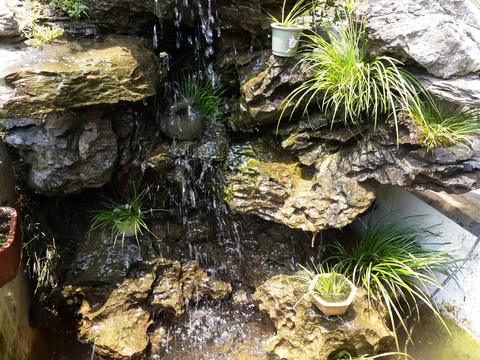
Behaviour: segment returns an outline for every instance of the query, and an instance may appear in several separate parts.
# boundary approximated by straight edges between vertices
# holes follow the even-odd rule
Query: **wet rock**
[[[223,82],[227,84],[231,87],[239,88],[241,84],[245,84],[247,81],[263,71],[268,67],[268,62],[271,55],[271,49],[258,51],[251,48],[253,39],[249,38],[246,42],[239,41],[237,33],[229,33],[222,35],[219,46],[220,48],[216,70]]]
[[[265,145],[270,142],[267,138],[262,141],[253,141],[237,145],[232,147],[227,163],[229,170],[226,176],[229,182],[226,192],[226,201],[233,210],[246,214],[255,214],[265,219],[275,221],[291,227],[313,232],[315,233],[328,228],[342,228],[354,220],[356,216],[364,212],[374,200],[374,194],[366,187],[358,184],[356,180],[334,173],[326,165],[319,168],[313,179],[306,179],[302,177],[301,170],[293,160],[281,156],[281,152],[270,145]]]
[[[152,323],[151,314],[145,307],[145,302],[151,290],[152,283],[155,279],[155,273],[150,269],[138,273],[127,279],[116,289],[110,293],[108,299],[98,311],[91,310],[89,302],[84,301],[78,312],[82,319],[79,329],[79,337],[95,342],[95,350],[99,355],[111,358],[126,359],[143,353],[149,344],[147,333],[148,328]]]
[[[5,140],[15,151],[20,159],[23,167],[27,167],[25,174],[25,180],[30,188],[39,193],[54,196],[60,196],[69,195],[81,192],[87,188],[100,187],[110,181],[117,159],[117,137],[112,128],[111,114],[106,113],[101,109],[91,109],[80,113],[74,111],[50,113],[45,119],[10,119],[6,121],[7,133]]]
[[[259,307],[273,323],[277,331],[275,336],[266,341],[267,350],[281,359],[331,359],[342,350],[349,351],[352,355],[373,354],[391,351],[394,345],[394,339],[392,333],[386,326],[387,315],[385,309],[379,305],[374,307],[369,306],[367,292],[360,288],[353,302],[343,316],[327,317],[322,314],[310,300],[306,292],[306,286],[302,281],[294,276],[279,275],[271,278],[258,288],[254,295]]]
[[[17,201],[17,195],[15,191],[15,185],[14,180],[15,178],[10,155],[4,141],[0,137],[0,206],[9,206],[14,207]]]
[[[139,39],[116,35],[111,35],[96,41],[83,40],[76,43],[63,43],[59,45],[45,45],[40,48],[26,48],[14,51],[17,57],[16,63],[8,62],[0,70],[2,85],[0,101],[0,116],[8,118],[41,118],[52,112],[100,104],[116,104],[122,101],[136,102],[156,93],[156,87],[163,75],[159,60]]]
[[[130,266],[123,264],[123,280],[119,286],[112,286],[118,278],[102,276],[117,273],[120,269],[114,270],[110,268],[113,264],[108,261],[102,265],[103,273],[88,270],[88,264],[96,264],[102,260],[90,261],[88,257],[83,256],[77,259],[77,265],[85,268],[82,274],[73,275],[70,279],[71,284],[64,287],[64,295],[71,304],[81,304],[77,313],[81,318],[79,325],[79,337],[94,342],[96,351],[99,355],[109,358],[129,358],[144,353],[150,345],[150,338],[159,340],[157,336],[147,334],[153,322],[153,314],[166,313],[178,316],[184,313],[186,304],[196,304],[204,300],[224,300],[230,295],[232,290],[230,285],[221,281],[211,279],[195,262],[182,266],[179,262],[160,258],[133,262]],[[81,266],[78,262],[88,261]],[[99,255],[91,252],[90,255]]]
[[[172,166],[179,159],[187,157],[192,160],[201,160],[207,162],[216,162],[225,160],[230,144],[230,139],[225,125],[221,120],[206,123],[204,130],[199,139],[195,142],[191,141],[176,142],[166,141],[160,143],[155,150],[148,154],[146,162],[146,166],[156,172],[163,172]]]
[[[105,27],[115,30],[120,30],[124,32],[139,33],[143,30],[146,30],[146,26],[154,23],[158,20],[155,14],[155,0],[150,0],[144,1],[138,0],[134,1],[122,0],[118,1],[110,0],[85,0],[81,2],[87,6],[90,19],[94,20]],[[161,1],[158,6],[162,8],[166,2]]]
[[[361,9],[365,23],[369,41],[369,49],[376,55],[385,53],[394,54],[394,57],[403,61],[410,57],[436,77],[447,78],[466,75],[480,70],[480,8],[477,1],[467,0],[452,1],[448,0],[411,0],[398,2],[393,0],[372,0],[366,2],[366,6]]]
[[[246,131],[251,130],[257,126],[266,124],[277,123],[280,115],[279,108],[286,96],[295,88],[304,82],[308,79],[308,73],[298,65],[298,60],[293,58],[286,58],[276,57],[272,55],[269,60],[267,68],[263,71],[254,75],[241,87],[241,97],[238,114],[234,114],[231,118],[229,122],[233,129]],[[286,110],[284,116],[289,116],[293,108],[293,102]]]
[[[168,113],[163,117],[160,124],[163,132],[170,138],[183,141],[186,140],[193,140],[201,134],[203,127],[203,117],[200,112],[196,107],[194,99],[183,99],[178,101],[174,104],[170,105]]]
[[[215,301],[228,299],[232,291],[230,284],[210,278],[199,266],[197,262],[192,262],[182,267],[178,261],[172,261],[169,265],[159,276],[159,282],[153,289],[153,298],[151,305],[164,311],[172,313],[177,317],[183,314],[185,310],[185,304],[197,304],[201,301],[206,299]]]

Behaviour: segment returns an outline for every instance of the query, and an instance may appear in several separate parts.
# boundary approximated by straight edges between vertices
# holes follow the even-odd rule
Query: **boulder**
[[[251,76],[247,82],[241,86],[241,97],[238,112],[233,115],[229,122],[234,130],[250,131],[259,125],[270,124],[274,124],[279,121],[281,106],[283,101],[291,91],[308,79],[309,73],[298,64],[298,59],[294,58],[283,58],[270,55],[266,69]],[[288,117],[293,109],[293,102],[285,111],[284,117]]]
[[[293,276],[280,275],[273,277],[257,288],[254,296],[260,309],[276,328],[276,335],[266,341],[267,350],[280,359],[304,360],[333,359],[335,355],[342,351],[347,351],[354,356],[360,356],[366,354],[377,354],[392,351],[395,345],[393,334],[386,325],[387,315],[385,308],[379,304],[373,307],[369,303],[367,292],[362,289],[358,290],[354,300],[343,316],[325,317],[310,300],[305,283],[299,277],[298,273]]]
[[[159,34],[164,33],[183,27],[198,27],[199,32],[208,35],[202,31],[214,28],[220,28],[222,32],[230,29],[240,35],[241,33],[267,36],[269,29],[269,23],[266,11],[278,14],[283,1],[279,0],[263,0],[259,1],[245,0],[233,2],[226,0],[218,0],[214,3],[206,0],[198,1],[185,1],[181,2],[170,0],[159,1],[155,0],[149,0],[145,1],[139,0],[130,1],[124,0],[117,1],[113,0],[84,0],[83,3],[88,6],[90,18],[109,28],[137,34],[151,29],[155,23],[160,23],[158,30]],[[209,25],[202,30],[201,25]]]
[[[136,0],[132,1],[126,0],[81,0],[88,8],[88,12],[90,19],[97,22],[105,27],[115,30],[137,34],[143,31],[147,30],[147,26],[152,25],[158,20],[156,13],[161,17],[165,16],[166,8],[170,8],[173,13],[173,8],[170,2],[150,0]]]
[[[19,25],[17,21],[13,12],[7,7],[5,1],[0,4],[0,42],[6,38],[15,38],[21,36]]]
[[[480,7],[478,1],[472,0],[408,0],[404,1],[386,0],[367,0],[365,6],[360,8],[365,22],[369,41],[369,50],[373,55],[390,54],[402,61],[412,58],[432,75],[441,78],[449,78],[478,72],[480,68]]]
[[[79,337],[95,343],[95,350],[97,354],[110,358],[127,359],[140,354],[144,352],[149,344],[147,333],[148,328],[153,322],[150,311],[148,309],[146,301],[151,291],[152,285],[156,278],[155,271],[158,263],[150,262],[131,270],[129,275],[120,286],[110,293],[105,303],[98,309],[92,308],[92,304],[84,300],[78,312],[82,319],[79,325]],[[64,293],[69,296],[78,296],[84,289],[68,287]]]
[[[123,101],[136,102],[156,94],[156,89],[163,75],[159,60],[154,53],[146,48],[140,39],[117,35],[111,35],[96,41],[85,40],[73,43],[66,42],[59,45],[45,45],[40,48],[22,48],[18,50],[12,49],[15,59],[2,64],[0,68],[0,117],[11,118],[43,118],[49,113],[100,104],[116,104]]]
[[[292,228],[296,228],[316,233],[322,230],[330,228],[340,228],[346,226],[369,207],[375,198],[373,192],[365,186],[358,184],[356,180],[334,173],[326,166],[322,166],[312,178],[302,177],[302,172],[297,163],[282,154],[280,150],[273,145],[274,141],[267,139],[262,139],[232,146],[226,165],[228,170],[226,176],[229,183],[225,191],[226,195],[226,201],[233,210],[246,214],[255,214],[265,219],[275,221],[286,225]]]
[[[118,150],[117,137],[112,128],[112,117],[114,113],[110,113],[104,109],[90,109],[90,111],[79,113],[72,111],[50,113],[43,119],[10,119],[6,121],[7,133],[5,140],[15,151],[25,170],[24,179],[30,188],[39,193],[52,196],[63,196],[79,193],[88,188],[100,187],[110,181],[116,164]]]
[[[152,248],[151,233],[146,233],[139,236],[139,247],[134,237],[126,239],[123,246],[112,247],[113,241],[109,230],[104,231],[96,230],[84,234],[78,238],[78,248],[67,274],[63,290],[63,294],[68,304],[75,307],[80,318],[78,323],[79,339],[94,342],[97,354],[107,358],[126,359],[144,354],[150,346],[150,338],[159,341],[159,336],[166,337],[159,326],[153,335],[149,333],[155,316],[173,319],[183,314],[186,306],[196,304],[204,300],[219,301],[227,299],[232,291],[230,284],[210,278],[196,262],[191,262],[182,266],[179,261],[167,259],[157,255]]]

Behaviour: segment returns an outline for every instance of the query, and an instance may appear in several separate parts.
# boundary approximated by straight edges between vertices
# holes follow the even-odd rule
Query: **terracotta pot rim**
[[[10,229],[8,234],[8,238],[6,242],[0,247],[0,252],[6,251],[9,247],[11,247],[15,238],[15,231],[12,230],[16,229],[16,227],[18,219],[18,215],[16,210],[14,208],[5,206],[6,207],[0,207],[0,213],[2,213],[9,212],[10,217],[9,224]]]

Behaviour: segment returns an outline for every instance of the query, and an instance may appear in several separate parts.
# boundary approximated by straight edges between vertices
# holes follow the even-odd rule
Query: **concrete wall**
[[[415,195],[400,188],[389,186],[380,186],[376,192],[378,205],[374,213],[374,219],[382,216],[393,211],[398,211],[395,216],[400,217],[416,215],[428,215],[418,219],[423,223],[430,225],[439,225],[435,228],[440,232],[442,236],[428,239],[424,242],[436,242],[434,248],[440,251],[454,249],[449,253],[456,259],[465,259],[478,237],[470,231],[480,228],[475,218],[480,216],[480,201],[468,201],[469,206],[463,205],[459,199],[456,207],[453,200],[444,200],[444,207],[438,206],[440,210],[446,206],[455,208],[456,220],[461,223],[461,219],[466,229]],[[457,277],[457,283],[453,279],[447,283],[446,289],[452,296],[442,293],[436,294],[435,299],[445,315],[451,318],[462,328],[466,330],[475,338],[480,339],[480,313],[479,309],[480,299],[480,257],[480,244],[475,249],[470,259]],[[441,274],[438,279],[441,282],[446,278]],[[475,193],[467,196],[467,198],[476,198]],[[357,222],[356,227],[360,227]]]
[[[30,298],[28,284],[22,268],[15,279],[11,282],[0,288],[0,360],[24,360],[28,359],[31,340],[31,331],[29,325],[28,315],[29,311],[29,300]]]

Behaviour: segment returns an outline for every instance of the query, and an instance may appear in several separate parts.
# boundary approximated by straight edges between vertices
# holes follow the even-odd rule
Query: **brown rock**
[[[385,325],[386,315],[385,309],[381,308],[374,310],[368,303],[366,291],[360,288],[353,302],[343,316],[327,317],[323,315],[309,299],[306,295],[306,285],[298,277],[281,275],[273,277],[258,288],[254,296],[260,308],[272,321],[277,331],[276,335],[267,341],[267,350],[282,359],[299,359],[306,360],[329,359],[338,352],[346,350],[353,354],[372,354],[390,351],[394,345],[394,339],[392,333]]]

